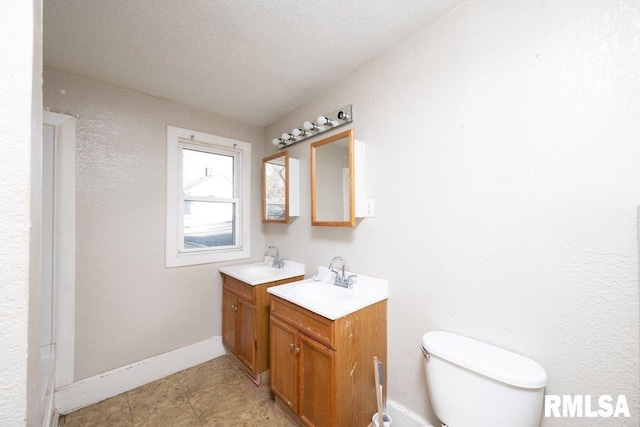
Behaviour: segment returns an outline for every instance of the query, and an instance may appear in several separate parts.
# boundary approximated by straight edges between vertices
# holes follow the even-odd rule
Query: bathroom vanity
[[[278,405],[285,407],[305,425],[314,426],[367,426],[377,409],[373,364],[373,357],[378,356],[386,370],[387,337],[386,330],[387,309],[386,282],[379,279],[367,278],[354,289],[341,289],[331,284],[315,282],[311,279],[268,289],[271,294],[271,360],[270,383]],[[372,285],[371,292],[363,296],[368,285]],[[381,283],[366,283],[367,279],[376,280]]]
[[[267,292],[267,288],[301,280],[304,276],[304,265],[286,261],[285,268],[281,269],[273,268],[262,263],[220,268],[223,281],[222,316],[222,334],[223,342],[229,354],[250,377],[258,384],[268,382],[269,358],[269,296]]]

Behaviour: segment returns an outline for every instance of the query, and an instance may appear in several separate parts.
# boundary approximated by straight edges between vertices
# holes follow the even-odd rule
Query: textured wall
[[[39,199],[38,191],[32,192],[32,179],[36,190],[40,171],[39,158],[41,115],[41,46],[40,1],[9,3],[0,16],[0,92],[0,145],[1,149],[0,162],[0,394],[0,424],[14,426],[39,424],[39,309],[39,249],[38,208],[31,205]]]
[[[44,98],[46,108],[77,117],[76,215],[77,219],[76,324],[75,381],[198,342],[221,333],[221,282],[218,272],[219,263],[168,269],[164,268],[165,181],[166,124],[238,139],[252,143],[252,247],[257,259],[263,254],[264,242],[260,226],[260,167],[263,154],[263,129],[218,116],[120,89],[45,67]]]
[[[266,243],[278,246],[283,256],[313,266],[328,263],[334,255],[344,256],[349,270],[389,279],[389,397],[435,422],[428,400],[422,357],[418,348],[423,332],[441,329],[469,336],[527,355],[542,364],[549,373],[548,394],[627,394],[635,420],[618,420],[616,425],[638,425],[638,249],[636,231],[636,206],[640,204],[640,83],[640,4],[635,1],[590,1],[534,2],[523,0],[472,0],[424,29],[312,101],[265,129],[266,153],[274,151],[271,138],[348,103],[354,103],[355,137],[367,143],[367,196],[375,198],[376,217],[362,220],[354,230],[310,227],[309,141],[290,148],[292,157],[301,159],[301,216],[290,225],[265,224]],[[545,420],[543,426],[600,425],[596,419]]]

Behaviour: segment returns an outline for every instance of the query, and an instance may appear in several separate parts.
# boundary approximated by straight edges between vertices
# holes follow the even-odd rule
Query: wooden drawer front
[[[286,322],[292,325],[305,334],[335,349],[335,333],[334,322],[289,302],[274,296],[271,296],[271,313]]]
[[[226,288],[230,291],[247,300],[255,304],[256,300],[255,287],[247,284],[241,281],[227,275],[223,275],[224,279],[223,283]]]

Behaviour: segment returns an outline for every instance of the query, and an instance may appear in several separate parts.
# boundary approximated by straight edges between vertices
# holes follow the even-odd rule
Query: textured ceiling
[[[465,0],[352,0],[348,1],[272,0],[45,0],[44,5],[44,64],[48,66],[119,86],[124,88],[235,118],[259,126],[266,126],[319,93],[323,87],[338,82],[415,31],[461,4]]]

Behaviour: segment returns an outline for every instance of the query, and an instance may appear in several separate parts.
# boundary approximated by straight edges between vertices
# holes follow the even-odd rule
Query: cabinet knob
[[[290,349],[293,349],[294,348],[294,344],[292,343],[290,343]]]
[[[296,347],[296,354],[299,354],[300,352],[300,348],[298,347]]]
[[[233,305],[232,308],[233,306],[234,312],[237,312],[238,308],[237,305]]]

